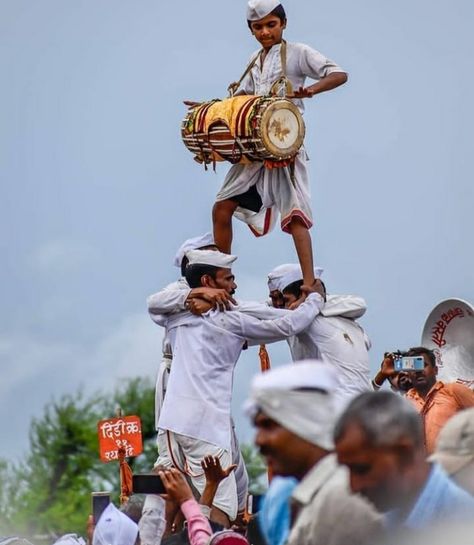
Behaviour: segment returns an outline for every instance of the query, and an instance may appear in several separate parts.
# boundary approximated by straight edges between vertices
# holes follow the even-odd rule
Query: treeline
[[[149,471],[157,457],[155,441],[156,435],[154,424],[154,388],[149,380],[137,378],[124,380],[112,393],[95,394],[87,397],[81,392],[66,396],[47,405],[42,416],[32,420],[29,437],[29,452],[23,460],[15,462],[0,458],[0,535],[48,536],[51,543],[55,536],[73,532],[84,535],[86,523],[90,510],[90,492],[95,491],[110,491],[115,494],[114,500],[118,505],[119,487],[119,474],[117,461],[105,464],[99,460],[97,430],[97,422],[102,419],[116,416],[117,406],[122,409],[125,415],[136,415],[141,417],[144,453],[128,461],[135,473]],[[262,461],[251,446],[244,444],[242,449],[249,473],[252,488],[259,488],[259,477],[266,471]]]

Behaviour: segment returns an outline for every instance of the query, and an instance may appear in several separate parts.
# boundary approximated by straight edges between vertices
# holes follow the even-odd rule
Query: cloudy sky
[[[27,450],[29,421],[51,400],[82,386],[86,391],[110,390],[121,376],[154,376],[160,352],[161,331],[147,318],[145,297],[178,276],[171,262],[176,248],[184,239],[210,229],[210,206],[228,167],[220,164],[216,173],[199,168],[180,140],[180,123],[185,111],[181,99],[205,100],[224,96],[228,83],[237,79],[256,45],[245,24],[245,0],[207,0],[176,2],[149,0],[1,0],[0,5],[0,181],[1,312],[0,317],[0,415],[3,425],[2,456],[18,457]],[[335,1],[289,0],[285,3],[289,19],[286,39],[307,43],[335,60],[350,73],[349,83],[336,91],[315,97],[306,105],[307,147],[310,157],[315,227],[313,231],[316,259],[323,267],[330,292],[363,294],[370,307],[363,322],[373,341],[372,368],[377,368],[383,351],[418,344],[425,318],[437,301],[453,295],[474,301],[472,242],[474,194],[470,162],[474,156],[471,53],[474,4],[469,0]],[[296,260],[290,238],[278,231],[257,241],[243,224],[235,228],[236,274],[241,298],[264,299],[266,273],[278,263]],[[234,410],[242,439],[251,437],[239,410],[251,375],[259,369],[256,351],[248,350],[237,368]],[[271,348],[273,364],[289,361],[285,344]]]

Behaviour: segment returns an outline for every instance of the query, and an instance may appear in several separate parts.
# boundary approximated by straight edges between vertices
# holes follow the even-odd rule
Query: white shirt
[[[338,65],[318,51],[304,44],[287,42],[287,50],[286,73],[295,90],[304,85],[307,77],[318,81],[333,72],[345,72]],[[275,44],[268,52],[261,67],[259,58],[249,73],[244,79],[240,87],[246,94],[266,95],[270,92],[272,85],[282,77],[283,73],[281,63],[281,44]],[[303,99],[294,99],[295,103],[303,113],[304,110]],[[258,51],[251,56],[252,61],[257,55]]]
[[[159,428],[171,431],[215,444],[230,451],[231,441],[230,416],[234,368],[245,342],[252,344],[269,343],[284,339],[303,331],[314,319],[324,303],[319,295],[312,293],[298,309],[273,320],[259,320],[236,310],[226,312],[212,311],[200,317],[185,313],[168,317],[166,322],[173,353],[173,361],[166,394],[160,415]]]
[[[362,327],[354,320],[365,314],[366,304],[363,298],[351,295],[328,295],[326,303],[314,320],[307,329],[295,336],[287,339],[293,361],[317,358],[336,366],[339,378],[338,397],[344,402],[360,393],[371,390],[370,383],[370,375],[368,351],[370,347],[370,342]],[[264,304],[254,303],[242,303],[242,311],[259,318],[275,318],[291,311],[273,308]]]

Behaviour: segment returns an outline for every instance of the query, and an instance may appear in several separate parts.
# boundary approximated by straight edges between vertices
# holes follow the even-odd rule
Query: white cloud
[[[0,339],[0,358],[3,374],[0,384],[0,414],[3,418],[4,447],[1,456],[14,456],[27,447],[28,429],[32,417],[40,415],[46,403],[67,393],[75,392],[82,386],[86,392],[112,389],[119,378],[140,376],[154,378],[161,351],[162,331],[150,321],[148,317],[142,314],[126,316],[118,325],[102,338],[88,347],[73,343],[47,341],[31,337],[25,334]],[[7,420],[6,415],[12,415]]]
[[[97,249],[91,245],[81,241],[62,239],[57,239],[46,242],[35,249],[30,257],[30,265],[36,270],[43,273],[62,273],[71,272],[81,268],[97,259],[98,255]]]

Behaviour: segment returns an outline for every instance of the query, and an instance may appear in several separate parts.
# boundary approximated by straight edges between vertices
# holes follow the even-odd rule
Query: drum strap
[[[276,94],[276,90],[280,84],[285,84],[287,94],[293,94],[293,87],[290,81],[287,77],[287,73],[286,69],[287,65],[287,42],[282,39],[280,50],[282,73],[282,77],[277,80],[272,86],[270,93],[272,95]],[[233,97],[235,92],[237,91],[245,77],[248,75],[263,53],[263,48],[256,55],[249,64],[244,72],[238,82],[231,83],[228,87],[229,96]]]

